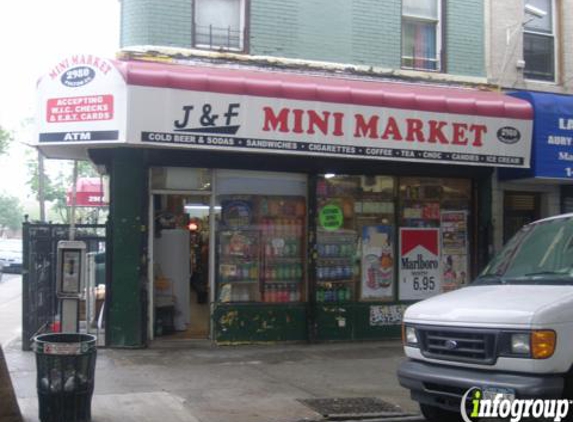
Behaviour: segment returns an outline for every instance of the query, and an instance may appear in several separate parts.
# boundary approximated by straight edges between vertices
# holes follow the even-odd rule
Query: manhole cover
[[[300,399],[299,401],[325,417],[333,417],[345,415],[363,416],[368,415],[395,415],[404,414],[403,410],[398,406],[384,401],[378,398],[366,397],[358,398],[328,398],[306,399]]]

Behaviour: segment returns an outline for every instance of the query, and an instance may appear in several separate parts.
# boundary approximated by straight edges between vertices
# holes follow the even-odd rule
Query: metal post
[[[44,158],[39,148],[37,152],[38,154],[38,196],[40,216],[40,222],[46,222],[45,209],[45,196],[44,163]]]
[[[74,160],[73,174],[72,195],[72,201],[71,210],[70,223],[69,240],[75,240],[75,220],[76,200],[77,190],[78,168],[78,164],[77,160]]]

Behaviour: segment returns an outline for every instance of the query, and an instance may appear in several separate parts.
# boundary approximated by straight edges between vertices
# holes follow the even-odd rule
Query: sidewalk
[[[92,414],[94,422],[131,421],[247,422],[287,422],[320,420],[322,416],[298,400],[316,398],[378,398],[398,406],[406,413],[418,413],[417,405],[409,399],[409,392],[399,386],[395,375],[398,364],[403,357],[400,342],[390,341],[380,342],[218,347],[203,341],[166,341],[154,343],[150,349],[136,350],[99,349],[98,353]],[[35,358],[33,352],[21,352],[19,342],[12,342],[4,351],[24,419],[28,422],[37,422],[37,407]]]

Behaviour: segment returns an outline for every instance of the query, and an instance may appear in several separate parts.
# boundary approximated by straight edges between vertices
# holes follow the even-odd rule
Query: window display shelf
[[[270,262],[279,262],[294,263],[298,263],[303,262],[303,259],[298,256],[294,257],[264,257],[263,261]]]
[[[236,280],[228,279],[226,280],[219,280],[219,284],[258,284],[259,282],[259,280],[250,280],[238,279]]]
[[[425,203],[429,202],[440,203],[442,199],[438,198],[422,198],[418,199],[408,198],[401,198],[401,202],[406,203]]]
[[[259,262],[258,256],[257,258],[248,258],[248,259],[241,256],[235,255],[222,255],[220,258],[220,265],[224,265],[229,264],[233,265],[242,264],[258,264]]]
[[[322,280],[315,280],[320,284],[350,284],[355,283],[358,281],[355,279],[324,279]]]
[[[284,284],[298,284],[302,283],[302,279],[286,279],[282,280],[266,280],[263,282],[265,285]]]
[[[317,261],[321,261],[321,262],[325,261],[329,261],[342,262],[346,263],[349,261],[354,261],[355,257],[354,255],[350,255],[348,256],[337,256],[339,257],[331,256],[319,256],[317,257]]]

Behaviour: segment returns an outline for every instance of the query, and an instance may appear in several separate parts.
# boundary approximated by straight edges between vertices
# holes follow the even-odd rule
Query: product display
[[[259,296],[258,288],[260,269],[260,233],[255,230],[244,230],[237,229],[231,230],[221,231],[219,235],[221,253],[219,260],[219,282],[221,285],[220,300],[236,302],[239,301],[250,301],[257,300]]]
[[[316,302],[375,301],[413,300],[423,296],[457,288],[467,282],[470,267],[467,219],[469,214],[471,201],[471,181],[464,179],[417,177],[361,176],[328,174],[317,180],[317,198],[316,295]],[[429,245],[423,244],[412,250],[406,244],[402,252],[397,236],[405,228],[431,229],[431,233],[440,233],[433,245],[436,252],[431,255],[437,266],[436,273],[418,280],[415,275],[398,284],[398,274],[406,274],[406,269],[401,269],[401,265],[411,264],[413,272],[418,272],[411,261],[419,256],[427,256]],[[412,239],[406,235],[406,240],[411,244]]]
[[[281,199],[262,197],[260,201],[260,218],[259,218],[264,245],[263,258],[264,271],[262,279],[262,285],[263,301],[270,303],[298,302],[302,300],[303,268],[304,245],[303,240],[305,207],[302,199],[288,198]]]
[[[316,302],[340,302],[386,298],[392,296],[394,279],[393,267],[393,255],[391,233],[394,220],[394,178],[385,176],[336,176],[320,179],[317,183],[318,209],[318,219],[316,275]]]
[[[316,302],[340,302],[352,300],[354,297],[354,284],[358,273],[354,267],[355,263],[356,249],[356,242],[357,236],[355,231],[349,230],[339,230],[332,232],[322,230],[318,232],[317,241],[317,249],[318,253],[316,265],[317,277]]]
[[[400,267],[400,300],[419,300],[435,294],[456,289],[466,283],[469,276],[469,249],[467,221],[471,202],[471,185],[468,180],[460,179],[416,178],[401,178],[400,183],[401,225],[404,235],[405,250],[400,250],[400,261],[405,267]],[[430,259],[437,264],[431,275],[425,270],[406,268],[410,260],[422,257],[426,260]],[[414,242],[421,242],[422,233],[431,233],[432,242],[422,242],[417,249],[410,249]],[[405,228],[429,229],[418,231],[409,231]]]
[[[304,264],[305,250],[304,233],[306,205],[303,197],[277,197],[257,195],[244,195],[222,200],[222,222],[219,237],[220,256],[218,266],[219,300],[227,302],[245,301],[275,303],[299,302],[303,300],[305,275]]]

